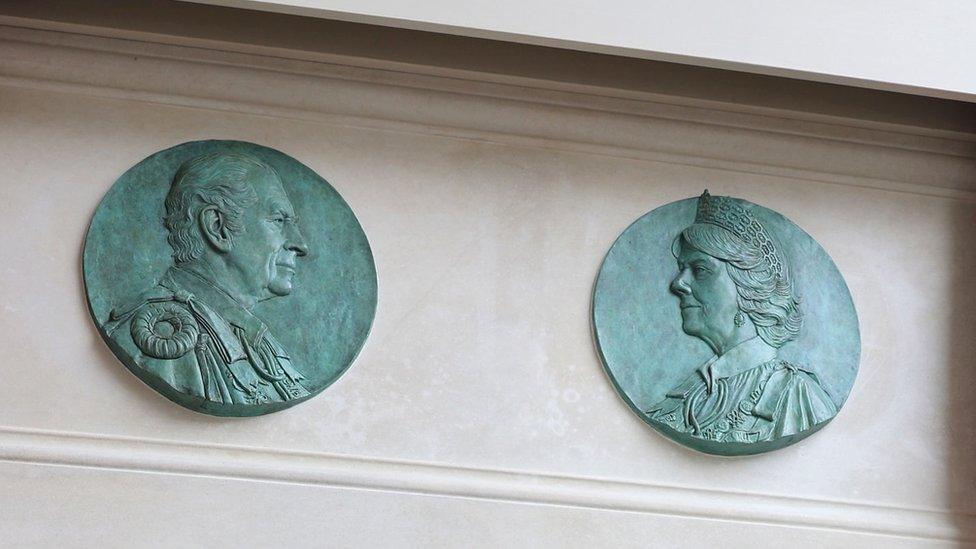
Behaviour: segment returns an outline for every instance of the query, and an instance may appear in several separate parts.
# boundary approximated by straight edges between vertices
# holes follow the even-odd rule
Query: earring
[[[734,318],[734,322],[735,326],[740,327],[744,324],[746,319],[744,314],[740,311],[735,314]]]

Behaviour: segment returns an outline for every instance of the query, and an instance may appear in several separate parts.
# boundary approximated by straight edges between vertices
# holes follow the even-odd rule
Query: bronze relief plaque
[[[798,441],[821,429],[835,416],[847,399],[858,369],[860,346],[858,320],[849,291],[833,261],[814,239],[782,215],[744,200],[705,193],[701,197],[673,202],[645,214],[622,233],[605,257],[595,288],[593,306],[594,330],[603,364],[619,394],[640,417],[668,438],[698,451],[727,456],[754,454],[778,449]]]
[[[356,216],[332,186],[306,166],[277,150],[239,141],[193,141],[151,155],[123,174],[103,198],[90,223],[83,258],[84,276],[90,311],[99,331],[115,355],[136,376],[173,402],[198,412],[223,416],[254,416],[282,410],[318,394],[337,379],[353,362],[369,333],[377,301],[376,274],[370,247]]]

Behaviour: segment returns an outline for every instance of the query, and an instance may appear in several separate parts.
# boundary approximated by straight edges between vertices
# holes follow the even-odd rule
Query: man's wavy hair
[[[787,263],[782,261],[782,269],[779,273],[764,256],[761,250],[755,249],[726,229],[716,225],[705,223],[697,223],[685,228],[672,244],[672,251],[677,258],[679,241],[689,246],[724,262],[728,273],[736,287],[738,309],[752,320],[760,337],[771,346],[778,348],[800,335],[803,319],[799,298],[795,294]]]
[[[173,250],[173,259],[178,265],[200,258],[204,250],[204,242],[198,228],[199,213],[206,207],[216,207],[224,214],[227,230],[233,237],[244,232],[243,215],[245,209],[258,201],[251,182],[255,180],[254,173],[263,171],[280,180],[273,167],[252,156],[238,153],[216,152],[197,156],[183,163],[176,172],[166,199],[164,223],[169,233],[167,239]]]

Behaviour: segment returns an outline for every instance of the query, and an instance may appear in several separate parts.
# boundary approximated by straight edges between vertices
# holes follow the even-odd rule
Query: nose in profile
[[[678,296],[690,294],[690,289],[685,279],[686,271],[688,270],[680,270],[672,280],[669,286],[670,291]]]
[[[291,230],[285,243],[285,248],[291,251],[295,252],[296,256],[300,257],[304,257],[308,255],[308,249],[306,241],[301,231],[297,225],[290,225]]]

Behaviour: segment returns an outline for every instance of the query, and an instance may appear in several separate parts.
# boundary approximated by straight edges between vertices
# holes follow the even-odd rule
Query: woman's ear
[[[201,233],[204,239],[214,249],[222,253],[228,252],[231,248],[232,243],[230,234],[227,228],[225,214],[214,206],[208,206],[201,210],[198,217]]]

